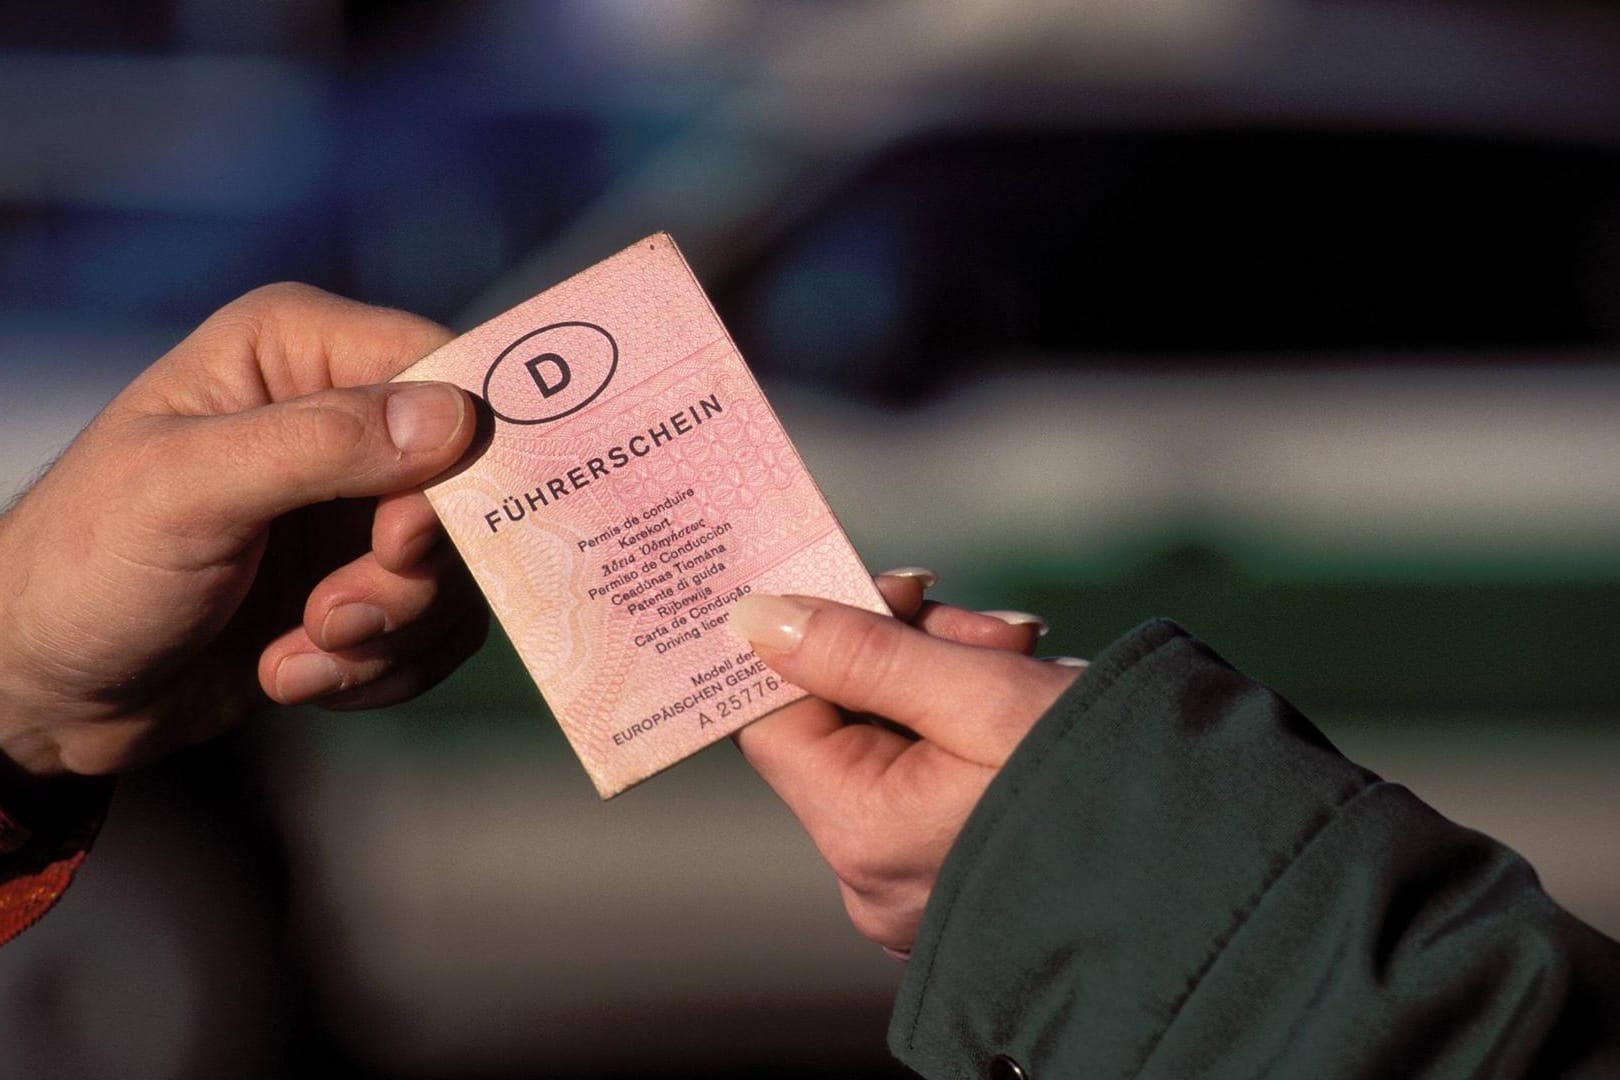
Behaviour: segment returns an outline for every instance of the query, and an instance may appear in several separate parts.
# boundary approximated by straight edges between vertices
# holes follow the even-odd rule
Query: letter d
[[[545,353],[527,361],[525,365],[542,396],[548,398],[567,387],[571,379],[570,368],[561,356],[555,353]],[[548,382],[542,369],[546,364],[556,368],[557,379],[553,382]]]

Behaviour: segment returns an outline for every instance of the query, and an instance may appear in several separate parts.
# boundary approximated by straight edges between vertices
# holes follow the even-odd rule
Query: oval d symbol
[[[561,322],[526,333],[510,344],[491,365],[484,380],[483,395],[497,417],[510,423],[529,425],[556,421],[580,410],[597,398],[615,374],[618,357],[617,343],[605,329],[588,322]]]

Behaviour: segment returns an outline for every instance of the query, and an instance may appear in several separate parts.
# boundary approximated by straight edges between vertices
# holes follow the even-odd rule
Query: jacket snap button
[[[997,1055],[991,1062],[988,1074],[988,1080],[1029,1080],[1028,1074],[1016,1061],[1005,1055]]]

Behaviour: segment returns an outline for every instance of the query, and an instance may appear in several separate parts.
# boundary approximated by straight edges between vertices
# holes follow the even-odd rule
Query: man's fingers
[[[253,290],[216,312],[152,371],[172,394],[199,387],[228,388],[256,385],[260,399],[213,402],[195,411],[231,411],[261,402],[266,391],[270,400],[287,400],[324,389],[384,382],[452,338],[450,331],[428,320],[401,311],[369,305],[296,283],[280,283]]]
[[[189,528],[251,529],[290,510],[340,497],[374,496],[418,486],[454,465],[471,442],[476,424],[471,400],[460,389],[444,383],[401,383],[324,391],[289,401],[222,416],[169,418],[151,423],[160,424],[155,492],[169,511],[179,508]]]
[[[350,707],[368,707],[400,701],[440,680],[482,644],[488,625],[488,611],[480,604],[447,602],[433,620],[417,622],[349,647],[329,651],[321,649],[302,625],[288,631],[267,646],[258,661],[258,681],[267,695],[280,704],[320,703]],[[384,690],[359,693],[363,688],[387,684]]]
[[[998,767],[1036,719],[1076,677],[1076,671],[999,650],[978,648],[932,637],[897,620],[824,600],[751,594],[733,606],[731,624],[777,672],[812,694],[853,711],[878,715],[897,722],[965,759]]]
[[[445,679],[484,645],[489,627],[489,619],[486,609],[475,607],[469,609],[447,627],[432,645],[396,662],[377,678],[317,702],[324,708],[335,710],[352,710],[385,707],[409,700],[432,688]]]
[[[420,564],[438,549],[446,539],[442,525],[424,493],[414,490],[382,496],[378,499],[373,519],[372,549],[379,564],[391,572],[400,573]]]
[[[447,547],[426,562],[400,574],[385,569],[370,552],[335,570],[313,588],[305,606],[303,625],[311,641],[328,651],[353,647],[420,622],[446,618],[446,613],[482,603],[481,595],[466,569]]]

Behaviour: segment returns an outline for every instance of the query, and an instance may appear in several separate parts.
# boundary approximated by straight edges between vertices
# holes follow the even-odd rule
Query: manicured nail
[[[885,571],[877,576],[888,577],[916,578],[924,590],[934,587],[939,581],[938,575],[933,571],[924,567],[907,566]]]
[[[979,613],[988,616],[993,617],[1014,626],[1032,626],[1036,628],[1037,636],[1045,636],[1049,629],[1047,621],[1039,615],[1025,612],[1010,610],[988,610]]]
[[[405,384],[389,396],[386,406],[386,421],[390,439],[401,452],[425,452],[441,447],[460,429],[467,407],[467,399],[460,391],[450,385],[425,383],[416,385]]]
[[[369,640],[382,634],[388,629],[386,613],[372,603],[352,602],[333,607],[323,622],[321,629],[323,647],[329,650],[347,648]]]
[[[1048,662],[1060,666],[1075,668],[1085,668],[1089,667],[1089,662],[1081,658],[1070,656],[1053,656],[1055,657],[1043,658]]]
[[[801,643],[807,624],[815,609],[795,599],[764,594],[751,594],[741,598],[732,607],[731,621],[734,631],[752,644],[781,652],[790,652]]]
[[[343,681],[341,674],[332,658],[318,653],[300,653],[285,658],[277,668],[276,680],[277,696],[283,702],[299,702],[321,697],[340,688]]]

